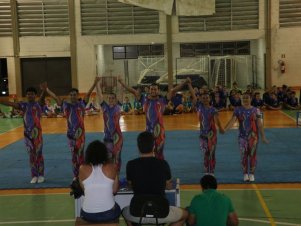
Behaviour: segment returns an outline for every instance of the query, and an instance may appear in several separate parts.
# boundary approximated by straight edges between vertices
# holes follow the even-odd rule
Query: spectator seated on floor
[[[279,102],[282,103],[286,100],[284,99],[287,99],[287,93],[282,90],[282,87],[277,87],[277,90],[276,95]]]
[[[219,89],[220,98],[225,104],[226,107],[227,105],[227,100],[228,94],[227,90],[225,86],[221,86],[220,84]]]
[[[56,115],[54,106],[51,104],[51,100],[50,99],[46,99],[45,101],[45,105],[43,107],[43,117],[55,117],[58,115]]]
[[[149,95],[149,87],[147,86],[146,85],[143,89],[143,91],[141,91],[141,100],[140,100],[142,104],[143,105],[145,101],[145,100]],[[139,89],[141,90],[140,86]]]
[[[226,104],[220,96],[220,93],[219,92],[215,92],[214,95],[214,96],[211,102],[211,106],[215,108],[216,109],[218,110],[216,111],[222,111],[227,110],[226,105]]]
[[[183,111],[183,96],[182,94],[178,92],[178,93],[175,94],[171,99],[172,102],[174,107],[173,108],[173,114],[181,114]]]
[[[100,106],[99,106],[94,98],[92,98],[90,102],[87,105],[85,109],[86,116],[87,115],[95,115],[99,114],[100,110]]]
[[[6,116],[4,112],[0,109],[0,118],[6,118]]]
[[[279,102],[275,93],[270,93],[270,96],[269,101],[266,105],[266,108],[269,110],[278,110],[282,109],[282,104]]]
[[[247,85],[247,88],[245,92],[251,95],[252,96],[254,96],[254,90],[252,86],[251,85]]]
[[[263,109],[265,108],[264,103],[260,96],[260,93],[259,92],[255,92],[254,95],[253,99],[252,97],[251,105],[262,110]]]
[[[139,115],[144,113],[143,110],[143,108],[141,100],[137,100],[137,99],[135,96],[134,103],[134,113],[135,115]]]
[[[168,102],[164,110],[164,115],[172,115],[174,112],[174,105],[172,101],[171,100],[169,101]]]
[[[184,96],[183,107],[183,112],[186,113],[191,113],[193,110],[192,102],[191,97],[189,94],[186,94],[185,98]]]
[[[12,107],[10,113],[9,114],[10,118],[23,118],[23,112],[20,110],[16,109]]]
[[[267,89],[263,94],[262,98],[265,106],[269,103],[270,99],[270,93],[271,91]]]
[[[284,103],[284,107],[287,109],[292,110],[296,110],[300,109],[300,104],[299,106],[298,98],[296,96],[296,92],[294,91],[292,91],[288,93],[288,96],[285,102]]]
[[[232,92],[232,96],[229,97],[230,104],[229,105],[229,110],[234,110],[235,107],[241,106],[241,94],[238,92]]]
[[[55,113],[57,116],[58,117],[64,117],[64,113],[62,107],[63,106],[61,106],[56,103],[54,105],[54,109]]]
[[[122,104],[122,114],[132,114],[132,106],[129,100],[129,97],[125,96],[124,101]]]
[[[239,87],[238,89],[238,85],[237,82],[233,82],[232,87],[231,91],[230,89],[230,94],[228,95],[232,96],[236,93],[239,93],[241,96],[242,92],[242,91]]]
[[[20,110],[16,109],[12,107],[11,106],[9,113],[8,113],[10,118],[23,118],[23,112]],[[15,103],[18,103],[19,101],[17,97],[15,96],[13,96],[13,100],[11,100]]]

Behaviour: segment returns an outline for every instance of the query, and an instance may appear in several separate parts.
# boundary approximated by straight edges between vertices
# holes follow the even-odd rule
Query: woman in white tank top
[[[115,202],[114,198],[114,194],[118,191],[118,173],[117,166],[109,162],[108,156],[108,152],[106,146],[100,141],[97,140],[90,143],[86,149],[85,158],[85,163],[80,167],[79,174],[79,178],[80,182],[85,194],[84,199],[83,205],[81,211],[81,217],[85,220],[91,222],[107,222],[112,221],[117,219],[118,221],[121,211],[119,205]]]

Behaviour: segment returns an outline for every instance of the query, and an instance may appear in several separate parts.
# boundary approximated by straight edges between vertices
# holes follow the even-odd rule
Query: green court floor
[[[301,221],[300,203],[301,197],[301,190],[261,190],[257,192],[252,189],[248,190],[223,190],[221,191],[229,196],[232,200],[239,217],[241,226],[255,226],[274,225],[301,226]],[[32,225],[47,226],[69,226],[74,225],[74,199],[67,194],[41,194],[37,195],[0,195],[0,225],[19,226],[21,225],[26,226]],[[181,206],[184,207],[188,206],[192,197],[199,192],[197,191],[185,190],[181,192]],[[262,197],[264,205],[267,206],[265,211],[262,204],[258,196]],[[125,225],[124,221],[120,220],[120,225]],[[270,214],[270,219],[267,215],[268,211]]]
[[[17,127],[22,126],[23,121],[22,120],[24,119],[20,118],[17,118],[9,120],[1,118],[0,119],[0,125],[1,123],[0,130],[0,134],[3,133],[4,133]]]
[[[24,119],[20,118],[16,118],[9,120],[8,120],[5,118],[0,118],[0,134],[6,132],[22,125],[23,121],[22,120]],[[0,108],[2,112],[3,112],[8,116],[11,109],[11,108],[0,104]]]
[[[289,116],[294,119],[296,119],[296,113],[300,110],[282,110],[283,112]]]

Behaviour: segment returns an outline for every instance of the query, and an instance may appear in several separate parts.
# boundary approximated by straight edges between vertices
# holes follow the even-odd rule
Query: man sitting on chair
[[[165,160],[161,160],[155,157],[154,152],[154,138],[152,133],[146,131],[139,134],[137,140],[138,148],[140,153],[140,157],[135,159],[128,162],[126,168],[126,176],[129,184],[132,188],[134,193],[134,197],[140,195],[152,195],[165,196],[165,189],[171,189],[172,185],[171,180],[171,173],[169,165]],[[158,219],[158,223],[161,224],[169,223],[173,226],[182,226],[188,216],[188,212],[180,207],[170,206],[169,211],[167,217]],[[128,226],[132,226],[132,222],[137,223],[139,222],[140,218],[132,215],[130,211],[130,206],[128,206],[123,209],[122,214],[126,221]],[[156,223],[156,218],[143,218],[142,224],[152,224]]]

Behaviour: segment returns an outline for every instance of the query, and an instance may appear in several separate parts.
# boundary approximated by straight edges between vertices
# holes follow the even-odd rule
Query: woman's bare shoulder
[[[116,176],[117,172],[117,168],[116,164],[111,163],[107,163],[103,165],[103,171],[106,176],[112,179],[114,179]]]
[[[92,166],[87,164],[84,164],[80,166],[79,173],[79,177],[81,181],[82,181],[89,177],[92,172]]]

